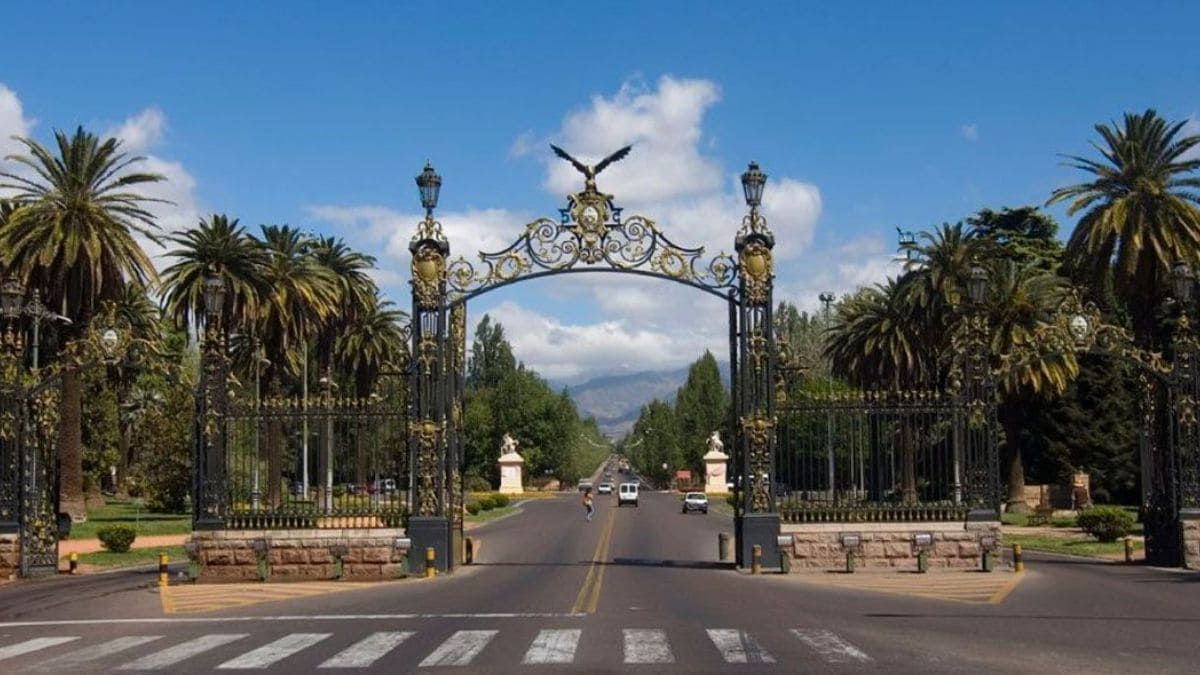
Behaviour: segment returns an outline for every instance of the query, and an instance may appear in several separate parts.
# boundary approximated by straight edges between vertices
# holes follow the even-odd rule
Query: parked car
[[[699,511],[707,515],[709,502],[707,497],[704,493],[694,492],[687,492],[684,497],[682,507],[682,513],[686,514],[692,511]]]
[[[607,494],[611,495],[613,491],[613,485],[608,482],[604,482],[597,485],[597,490],[598,494]]]
[[[587,480],[581,480],[578,484],[578,491],[583,492],[587,492],[593,490],[593,485],[591,481]]]
[[[638,483],[620,483],[618,490],[618,506],[622,506],[626,504],[631,504],[636,507],[638,506]]]

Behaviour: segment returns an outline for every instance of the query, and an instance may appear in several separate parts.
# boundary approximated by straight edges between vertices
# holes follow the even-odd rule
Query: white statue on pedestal
[[[720,438],[719,431],[714,430],[707,442],[708,451],[703,458],[706,470],[705,481],[705,493],[722,493],[727,491],[727,468],[726,463],[730,457],[723,452],[723,443]]]
[[[500,483],[499,492],[504,493],[523,493],[522,469],[524,461],[517,451],[518,441],[506,432],[503,436],[500,449],[501,453],[498,462],[500,466]]]

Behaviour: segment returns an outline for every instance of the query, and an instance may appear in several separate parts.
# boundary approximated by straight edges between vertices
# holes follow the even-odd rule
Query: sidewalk
[[[177,534],[175,535],[157,535],[137,536],[130,549],[150,548],[170,546],[178,546],[184,544],[190,534]],[[99,539],[88,539],[72,540],[59,541],[59,553],[60,559],[72,553],[90,553],[104,551]]]

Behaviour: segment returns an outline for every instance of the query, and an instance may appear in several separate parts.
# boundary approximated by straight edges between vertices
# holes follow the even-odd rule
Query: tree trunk
[[[905,419],[901,423],[899,443],[900,441],[902,452],[901,467],[902,499],[904,504],[909,505],[917,504],[919,500],[917,492],[916,467],[916,449],[910,420]]]
[[[1005,435],[1004,447],[1005,451],[1005,462],[1007,466],[1007,491],[1006,510],[1010,513],[1027,513],[1031,510],[1024,497],[1025,485],[1025,478],[1022,458],[1020,450],[1019,437],[1023,427],[1024,419],[1019,406],[1001,406],[1000,412]]]
[[[272,418],[266,425],[266,440],[268,460],[267,483],[267,500],[273,510],[278,508],[283,504],[282,485],[282,466],[283,432],[282,422],[277,418]],[[270,381],[269,391],[272,398],[277,397],[281,388],[278,378],[274,376]]]
[[[79,521],[86,520],[87,515],[83,481],[82,452],[82,384],[78,367],[68,367],[62,373],[62,398],[60,404],[59,451],[60,511],[70,514],[73,519]]]

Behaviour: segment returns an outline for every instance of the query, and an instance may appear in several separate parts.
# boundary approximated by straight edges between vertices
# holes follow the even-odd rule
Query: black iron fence
[[[793,522],[817,522],[939,520],[964,520],[970,510],[982,506],[995,508],[994,476],[980,470],[994,465],[995,444],[986,431],[986,420],[972,419],[961,398],[946,393],[929,391],[813,393],[790,391],[777,403],[778,435],[775,494],[782,519]]]
[[[331,399],[322,397],[306,403],[301,399],[267,399],[258,404],[233,404],[221,418],[225,433],[226,526],[231,528],[350,527],[400,527],[406,518],[409,489],[406,417],[404,407],[381,399]]]

